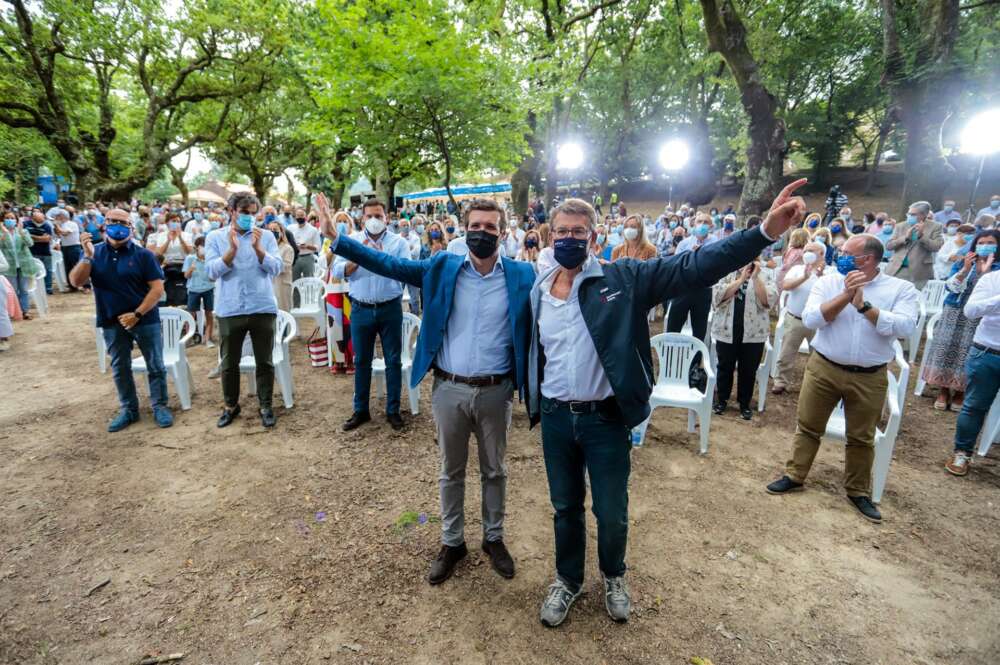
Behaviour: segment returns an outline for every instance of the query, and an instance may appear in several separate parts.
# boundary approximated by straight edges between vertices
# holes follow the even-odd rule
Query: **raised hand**
[[[260,249],[260,245],[262,236],[262,231],[260,227],[254,226],[251,231],[253,240],[252,239],[252,244],[255,249]]]
[[[315,195],[314,200],[316,207],[317,217],[320,223],[320,228],[321,234],[334,240],[336,239],[337,235],[336,229],[332,222],[330,211],[329,203],[324,193],[320,192]]]
[[[975,263],[977,256],[974,252],[970,252],[966,254],[963,260],[963,272],[968,273],[972,268]]]
[[[236,227],[231,225],[229,232],[229,241],[230,249],[234,252],[238,250],[239,244],[239,235],[236,229]]]
[[[762,225],[762,229],[768,237],[777,239],[789,229],[801,222],[806,209],[805,202],[801,196],[793,196],[794,191],[807,183],[807,179],[803,178],[791,183],[784,187],[774,201]]]
[[[851,295],[852,299],[856,298],[858,291],[860,291],[862,286],[868,282],[868,277],[862,272],[858,270],[855,270],[848,273],[845,279],[844,287],[847,292]]]
[[[93,258],[94,254],[94,246],[92,240],[91,234],[85,232],[80,235],[80,240],[84,254],[88,258]]]

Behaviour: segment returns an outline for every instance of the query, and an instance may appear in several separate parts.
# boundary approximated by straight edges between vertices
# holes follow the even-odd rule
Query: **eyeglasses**
[[[564,227],[560,227],[553,230],[552,235],[557,239],[564,239],[571,236],[575,239],[580,240],[586,240],[590,238],[592,232],[588,229],[583,227],[576,227],[572,228]]]

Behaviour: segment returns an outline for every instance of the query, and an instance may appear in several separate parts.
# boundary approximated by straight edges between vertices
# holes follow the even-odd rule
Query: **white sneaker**
[[[208,341],[207,339],[206,346],[208,348],[213,348],[216,346],[213,341],[209,339]]]
[[[8,337],[4,339],[0,339],[0,352],[4,351],[8,351],[10,348],[10,342]]]
[[[208,373],[208,378],[218,378],[221,373],[221,366],[217,365]]]

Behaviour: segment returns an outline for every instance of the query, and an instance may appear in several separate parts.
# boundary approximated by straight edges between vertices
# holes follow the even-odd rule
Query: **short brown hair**
[[[587,202],[581,199],[575,198],[568,198],[552,209],[549,221],[553,227],[558,215],[563,214],[587,217],[591,230],[595,228],[599,222],[598,216],[594,208]]]
[[[227,207],[231,210],[238,211],[251,205],[256,204],[260,209],[260,202],[256,195],[251,192],[245,191],[247,192],[236,192],[230,196],[227,203]]]
[[[362,215],[366,209],[372,207],[381,207],[383,214],[387,214],[388,210],[387,206],[380,200],[374,197],[366,200],[362,205]]]
[[[462,221],[467,228],[470,215],[472,211],[482,211],[495,212],[499,214],[498,224],[501,234],[506,228],[506,220],[504,212],[500,206],[495,200],[484,198],[474,198],[469,201],[469,205],[463,213]]]

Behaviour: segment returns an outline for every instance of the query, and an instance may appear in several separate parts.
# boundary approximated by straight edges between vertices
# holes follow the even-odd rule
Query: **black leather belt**
[[[972,345],[973,347],[984,351],[988,353],[996,355],[1000,355],[1000,350],[994,349],[978,343],[973,343]]]
[[[543,397],[543,401],[558,408],[563,408],[568,409],[571,413],[580,415],[599,411],[603,410],[606,411],[611,408],[617,409],[617,402],[613,396],[603,400],[593,401],[564,401]]]
[[[510,378],[510,374],[504,374],[469,377],[448,373],[436,367],[433,370],[435,376],[444,380],[469,385],[475,387],[485,387],[497,385]]]
[[[802,317],[800,316],[798,316],[786,310],[786,313],[793,318],[802,321]]]
[[[390,300],[377,303],[369,303],[357,300],[349,296],[349,300],[353,307],[376,309],[382,307],[401,301],[401,296]]]
[[[843,370],[854,373],[875,373],[886,368],[887,364],[883,364],[875,366],[867,367],[841,364],[831,360],[816,349],[817,356],[818,355],[829,363]]]

